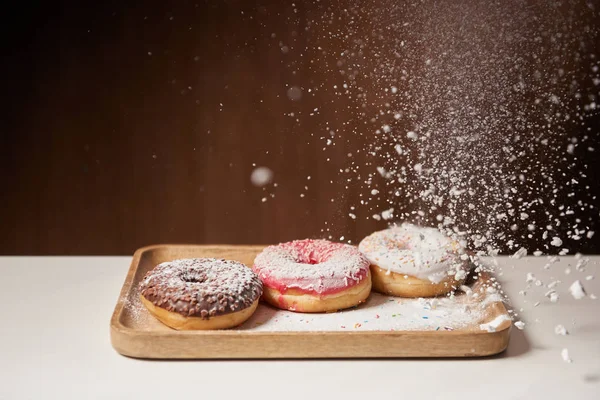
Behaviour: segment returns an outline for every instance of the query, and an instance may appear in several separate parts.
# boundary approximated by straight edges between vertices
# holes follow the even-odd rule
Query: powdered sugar
[[[356,2],[340,9],[324,4],[306,27],[327,26],[315,40],[329,45],[314,56],[325,62],[306,64],[316,77],[325,67],[327,80],[313,82],[318,91],[314,99],[324,114],[338,115],[338,108],[351,104],[344,119],[332,118],[323,122],[324,140],[334,139],[362,157],[339,162],[340,179],[351,198],[360,190],[359,199],[346,205],[354,208],[352,226],[362,218],[393,222],[408,221],[440,228],[461,236],[474,249],[489,256],[499,251],[508,254],[522,248],[539,253],[565,253],[593,235],[597,217],[597,202],[594,175],[589,173],[595,156],[597,132],[598,96],[596,82],[600,82],[597,51],[598,27],[593,22],[594,12],[570,4],[554,3],[539,8],[514,0],[494,3],[420,2],[381,2],[375,7],[364,7]],[[343,84],[330,81],[331,73],[338,72]],[[331,219],[322,233],[332,234]],[[331,97],[345,100],[330,102]],[[377,190],[377,198],[369,195]]]
[[[480,329],[483,330],[490,332],[496,332],[498,328],[502,325],[502,323],[506,321],[510,321],[510,317],[506,315],[499,315],[491,321],[487,323],[481,324],[480,325]]]
[[[527,255],[527,249],[522,247],[514,253],[512,257],[516,259],[519,259]]]
[[[333,293],[355,285],[367,276],[370,263],[354,246],[338,243],[334,243],[324,240],[312,240],[308,239],[295,241],[267,247],[256,257],[253,268],[267,286],[275,288],[281,292],[291,288],[320,294]]]
[[[465,331],[479,331],[479,325],[489,323],[498,314],[490,312],[492,304],[503,300],[497,290],[487,290],[499,287],[497,281],[487,273],[483,273],[471,286],[462,285],[461,290],[449,296],[437,298],[429,298],[407,299],[388,296],[372,292],[366,302],[354,308],[334,313],[314,314],[303,314],[277,309],[261,302],[253,316],[244,324],[232,329],[239,330],[282,332],[287,331],[309,331],[313,332],[332,331],[442,331],[460,330]],[[138,283],[134,283],[124,307],[123,318],[132,329],[154,332],[161,332],[170,329],[151,316],[139,300]]]
[[[399,226],[376,232],[363,239],[359,245],[359,250],[364,253],[371,263],[383,269],[397,273],[410,275],[422,279],[427,279],[434,283],[438,283],[450,275],[454,275],[456,279],[460,280],[465,277],[468,266],[460,257],[464,251],[458,243],[434,228],[420,227],[406,223]]]
[[[564,361],[568,363],[572,363],[572,359],[570,358],[568,349],[567,348],[563,348],[561,352],[561,356],[563,360]]]
[[[366,302],[358,307],[333,313],[321,314],[305,314],[282,310],[260,303],[252,317],[243,324],[233,329],[239,330],[283,332],[292,331],[425,331],[479,330],[479,325],[488,322],[487,308],[493,303],[502,300],[496,295],[484,294],[483,298],[461,294],[451,297],[428,299],[406,299],[387,296],[372,292]],[[138,329],[163,330],[168,329],[149,314],[134,293],[131,299],[126,305],[128,323]]]
[[[519,330],[523,330],[525,327],[525,323],[521,321],[516,321],[515,323],[514,321],[515,328],[516,326]]]
[[[267,167],[262,166],[254,169],[251,174],[250,179],[253,185],[258,187],[262,187],[266,185],[272,181],[273,177],[273,171]]]
[[[561,335],[563,336],[568,335],[568,331],[567,330],[563,325],[560,324],[555,327],[554,331],[556,335]]]
[[[384,331],[443,331],[480,329],[478,324],[484,324],[490,319],[487,309],[491,303],[502,301],[498,295],[483,292],[483,296],[473,297],[462,294],[451,297],[447,297],[428,299],[408,299],[387,296],[372,292],[366,302],[355,308],[328,314],[304,314],[276,309],[261,304],[253,316],[237,329],[257,331]],[[507,315],[501,320],[510,320]]]
[[[162,263],[147,273],[139,285],[141,295],[154,304],[169,311],[177,312],[185,316],[200,316],[205,318],[237,311],[248,307],[262,295],[262,284],[256,274],[249,268],[239,262],[221,259],[209,258],[191,258],[189,259],[180,259]]]
[[[569,288],[569,290],[571,294],[574,298],[578,300],[583,298],[587,295],[580,281],[576,280]]]

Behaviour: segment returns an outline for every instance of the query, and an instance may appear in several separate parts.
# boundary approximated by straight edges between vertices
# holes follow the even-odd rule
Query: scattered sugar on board
[[[236,329],[242,330],[265,331],[345,331],[350,330],[377,331],[450,330],[459,330],[482,322],[486,317],[486,308],[490,303],[503,300],[496,294],[487,295],[482,299],[478,299],[462,294],[451,297],[428,299],[407,299],[387,296],[372,292],[366,303],[355,308],[327,314],[305,314],[275,309],[269,306],[261,305],[250,319]]]
[[[480,329],[483,330],[490,332],[496,332],[496,331],[501,324],[505,321],[510,321],[510,318],[506,315],[503,314],[498,316],[488,323],[480,324]]]

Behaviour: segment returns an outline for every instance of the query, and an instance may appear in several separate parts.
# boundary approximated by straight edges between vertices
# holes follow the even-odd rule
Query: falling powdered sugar
[[[563,360],[564,361],[568,363],[572,363],[572,359],[570,358],[568,349],[567,348],[563,348],[561,352],[561,356]]]
[[[569,290],[571,294],[576,300],[580,300],[586,296],[586,293],[580,281],[576,280],[569,288]]]
[[[555,327],[554,331],[556,335],[561,335],[563,336],[568,335],[568,331],[567,330],[564,326],[559,324]]]

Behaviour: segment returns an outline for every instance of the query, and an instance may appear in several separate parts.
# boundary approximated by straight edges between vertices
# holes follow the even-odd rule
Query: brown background
[[[359,189],[351,185],[347,189],[337,170],[348,166],[348,152],[356,163],[364,163],[364,136],[338,142],[323,152],[325,128],[343,129],[344,111],[358,106],[325,90],[293,103],[285,94],[290,85],[308,88],[323,82],[342,84],[343,80],[335,68],[312,67],[309,60],[318,60],[320,67],[335,62],[335,55],[322,53],[311,45],[324,38],[332,27],[322,23],[305,33],[305,24],[323,11],[319,6],[304,2],[295,8],[286,2],[195,2],[145,2],[128,6],[109,2],[90,6],[78,3],[60,6],[38,6],[31,10],[9,10],[7,18],[15,18],[3,34],[9,40],[4,75],[9,104],[4,106],[6,122],[1,161],[2,175],[0,254],[131,254],[137,247],[160,242],[197,243],[271,243],[306,237],[344,236],[355,241],[386,223],[347,217],[349,207],[359,201]],[[249,182],[254,163],[272,168],[278,187],[257,188]],[[597,240],[581,243],[580,251],[596,252],[600,249]],[[282,52],[281,43],[289,46],[289,53]],[[335,50],[336,38],[326,44]]]

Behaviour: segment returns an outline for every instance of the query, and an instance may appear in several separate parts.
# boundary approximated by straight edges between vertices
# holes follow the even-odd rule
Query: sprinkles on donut
[[[249,318],[256,309],[262,292],[262,283],[256,274],[244,264],[234,261],[210,258],[193,258],[176,260],[162,263],[146,274],[139,287],[141,301],[156,318],[166,325],[176,329],[186,330],[199,329],[222,329],[237,326]]]
[[[255,258],[253,269],[264,283],[263,299],[274,307],[297,312],[331,312],[355,306],[365,301],[371,291],[370,263],[354,246],[322,240],[305,239],[267,247]]]

